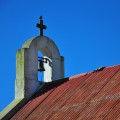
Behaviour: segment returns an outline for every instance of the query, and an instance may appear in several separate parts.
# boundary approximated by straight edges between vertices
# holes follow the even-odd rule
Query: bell
[[[40,60],[38,62],[38,71],[43,72],[41,71],[45,71],[44,64],[43,66],[43,62],[44,61]]]

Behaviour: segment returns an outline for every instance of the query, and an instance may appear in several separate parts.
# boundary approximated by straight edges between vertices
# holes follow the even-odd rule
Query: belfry
[[[25,83],[23,84],[25,85],[21,84],[21,90],[17,87],[16,88],[16,97],[20,97],[22,94],[24,97],[28,97],[32,95],[39,86],[40,84],[38,80],[38,71],[40,72],[44,72],[44,78],[43,82],[50,82],[64,78],[64,57],[59,55],[61,54],[60,53],[55,43],[49,38],[45,36],[43,36],[43,29],[46,29],[46,27],[43,23],[42,17],[40,17],[40,24],[36,24],[38,25],[36,26],[40,28],[40,36],[35,37],[28,40],[23,44],[22,48],[17,51],[17,55],[16,68],[17,72],[16,73],[16,86],[18,86],[20,83]],[[39,50],[43,55],[43,57],[37,55]]]

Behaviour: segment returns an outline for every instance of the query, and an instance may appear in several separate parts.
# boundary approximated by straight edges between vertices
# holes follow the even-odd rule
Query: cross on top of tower
[[[43,24],[42,16],[40,16],[39,20],[40,18],[40,24],[38,24],[37,22],[36,27],[40,28],[40,36],[43,36],[43,30],[46,29],[46,26],[44,25]]]

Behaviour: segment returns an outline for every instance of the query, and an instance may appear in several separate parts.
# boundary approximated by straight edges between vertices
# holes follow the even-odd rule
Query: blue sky
[[[50,37],[57,45],[59,49],[61,54],[65,57],[65,76],[67,77],[86,72],[89,72],[101,66],[110,66],[120,64],[120,54],[119,56],[120,48],[120,1],[118,0],[58,0],[14,0],[0,0],[0,51],[1,53],[0,58],[1,68],[0,73],[1,77],[0,84],[1,91],[0,100],[0,111],[8,105],[14,98],[15,87],[14,86],[16,75],[16,50],[21,48],[22,44],[28,39],[35,36],[39,36],[39,30],[35,27],[37,22],[39,22],[39,16],[43,15],[44,23],[47,27],[47,29],[44,33],[44,35]]]

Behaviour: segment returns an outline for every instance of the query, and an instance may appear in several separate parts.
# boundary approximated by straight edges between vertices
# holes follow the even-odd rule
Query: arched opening
[[[52,80],[52,56],[50,50],[49,51],[48,47],[40,47],[42,48],[38,49],[38,58],[40,58],[38,62],[40,67],[41,65],[42,67],[40,68],[43,68],[43,71],[38,70],[38,80],[42,82],[46,82],[46,80],[49,82],[53,81]]]
[[[28,71],[28,73],[26,73],[27,78],[29,78],[31,80],[37,80],[36,82],[42,81],[45,82],[51,82],[51,81],[60,79],[64,77],[64,65],[63,67],[64,62],[63,57],[61,57],[58,49],[55,43],[50,39],[48,37],[40,36],[41,37],[36,37],[29,40],[24,44],[22,48],[29,48],[27,49],[26,50],[26,55],[28,51],[28,54],[25,59],[29,59],[29,62],[26,63],[25,67],[28,66],[26,71]],[[38,73],[38,54],[41,58],[41,56],[47,59],[47,63],[44,63],[44,65],[45,71],[43,73],[41,72]],[[41,52],[38,52],[39,51]]]
[[[44,54],[43,56],[42,52],[38,51],[38,81],[43,82],[44,80],[44,72],[45,71],[41,70],[45,68],[40,68],[41,66],[40,64],[42,64],[43,66],[42,67],[44,67],[44,65],[45,64],[39,62],[43,60],[41,59],[44,58]]]
[[[43,82],[45,82],[44,79],[48,79],[48,81],[51,81],[52,77],[52,60],[50,55],[51,55],[49,51],[48,53],[48,49],[44,48],[40,50],[42,51],[42,52],[38,51],[38,81]],[[43,52],[43,54],[41,53]],[[48,56],[49,54],[49,58]]]

